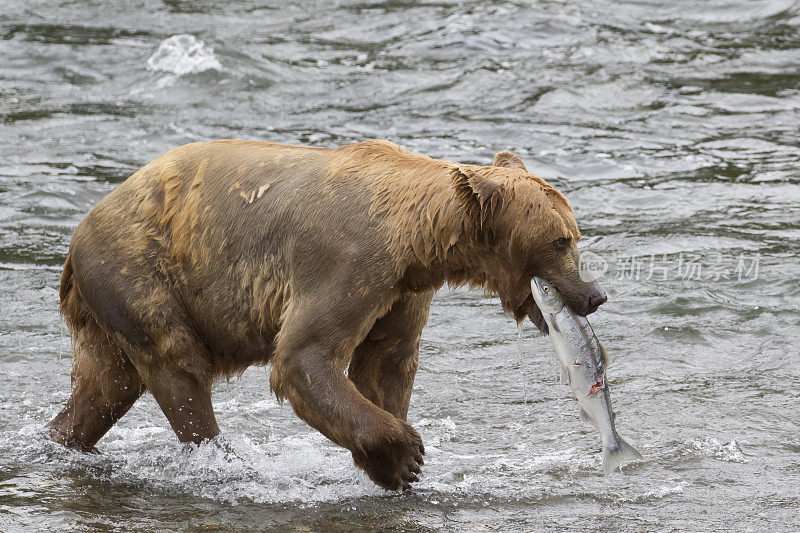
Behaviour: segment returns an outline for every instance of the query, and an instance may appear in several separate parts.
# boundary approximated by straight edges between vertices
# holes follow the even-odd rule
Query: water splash
[[[167,72],[178,75],[193,74],[211,70],[222,70],[222,66],[213,54],[213,48],[205,46],[204,42],[197,39],[193,36],[188,34],[181,34],[172,36],[161,42],[157,50],[147,60],[147,70]]]

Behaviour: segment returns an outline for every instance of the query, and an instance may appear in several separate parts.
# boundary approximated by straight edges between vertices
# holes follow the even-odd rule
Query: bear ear
[[[497,153],[494,158],[493,166],[501,167],[523,169],[521,170],[527,171],[527,169],[520,158],[507,150],[502,152]]]
[[[473,169],[465,167],[454,167],[453,172],[454,183],[457,194],[469,211],[473,212],[483,227],[485,220],[491,216],[502,202],[502,198],[504,193],[502,184],[493,180],[491,176],[487,176],[478,169]]]

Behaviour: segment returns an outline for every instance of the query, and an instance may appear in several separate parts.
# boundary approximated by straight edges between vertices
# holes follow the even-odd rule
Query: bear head
[[[466,216],[472,220],[476,241],[482,243],[491,253],[482,255],[477,266],[483,277],[479,282],[489,291],[498,294],[506,312],[513,312],[519,321],[527,316],[543,331],[546,327],[532,297],[530,285],[532,277],[540,277],[551,283],[559,292],[568,306],[579,315],[585,316],[593,312],[607,299],[605,293],[594,279],[585,280],[580,271],[580,258],[577,245],[581,235],[570,205],[562,194],[542,179],[527,171],[522,161],[507,150],[496,155],[493,166],[457,165],[453,173],[456,190],[466,210]]]

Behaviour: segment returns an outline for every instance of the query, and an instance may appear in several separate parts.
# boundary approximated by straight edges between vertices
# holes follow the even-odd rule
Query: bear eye
[[[562,251],[568,248],[570,244],[570,238],[568,237],[561,237],[553,241],[553,246],[558,250]]]

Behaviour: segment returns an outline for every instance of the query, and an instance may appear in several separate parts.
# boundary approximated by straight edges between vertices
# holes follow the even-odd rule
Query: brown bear
[[[520,320],[527,316],[543,328],[528,285],[534,275],[548,279],[576,312],[586,316],[606,300],[596,283],[580,279],[576,243],[581,236],[567,200],[545,181],[528,172],[520,159],[508,152],[498,153],[492,166],[458,164],[412,153],[386,141],[368,141],[332,149],[238,140],[223,140],[182,145],[146,165],[98,203],[74,231],[61,282],[61,308],[71,332],[74,349],[71,398],[48,426],[48,436],[61,444],[89,451],[146,390],[150,390],[181,442],[201,442],[219,434],[211,400],[212,383],[219,377],[239,374],[250,365],[271,363],[270,388],[280,400],[288,398],[296,414],[335,443],[351,450],[355,464],[386,489],[406,488],[419,477],[424,449],[418,433],[406,421],[421,336],[434,292],[444,284],[478,286],[499,296],[504,310]]]

